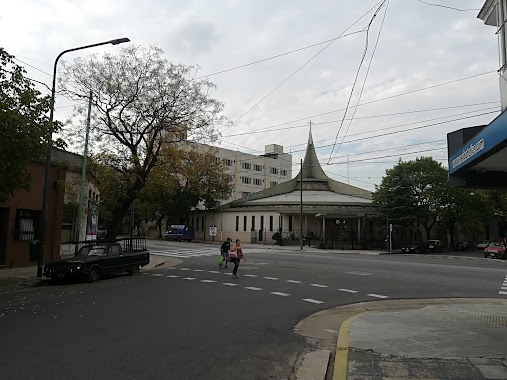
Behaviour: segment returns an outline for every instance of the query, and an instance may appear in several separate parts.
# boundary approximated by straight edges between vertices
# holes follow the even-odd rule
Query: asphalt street
[[[405,255],[379,256],[292,252],[258,247],[244,250],[248,260],[241,263],[238,279],[232,279],[228,270],[218,267],[218,247],[202,244],[155,241],[149,243],[149,250],[162,256],[182,258],[183,263],[173,268],[163,267],[144,272],[139,276],[119,276],[92,284],[73,284],[35,288],[20,293],[0,295],[0,362],[2,379],[288,379],[298,356],[313,345],[293,331],[295,325],[306,316],[330,307],[365,301],[404,298],[470,297],[506,298],[501,289],[507,270],[506,262],[479,258],[457,258]]]

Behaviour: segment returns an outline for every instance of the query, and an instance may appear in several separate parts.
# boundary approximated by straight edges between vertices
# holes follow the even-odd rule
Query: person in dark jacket
[[[228,268],[228,265],[227,265],[229,257],[229,252],[231,248],[231,243],[232,239],[231,238],[227,238],[227,240],[222,243],[221,248],[221,253],[225,264],[225,268]]]

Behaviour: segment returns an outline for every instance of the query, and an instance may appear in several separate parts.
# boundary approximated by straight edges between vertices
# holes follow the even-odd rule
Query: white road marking
[[[245,287],[245,289],[256,291],[261,291],[262,289],[263,288],[251,287]]]
[[[269,263],[253,263],[256,265],[266,265]]]
[[[232,273],[223,273],[226,275],[231,275],[232,277]]]
[[[155,273],[157,274],[150,274],[153,276],[163,276],[163,274]]]
[[[499,294],[507,295],[507,291],[499,291]]]
[[[257,270],[260,268],[255,267],[245,266],[240,267],[243,269],[241,270]]]
[[[184,271],[189,271],[192,269],[188,268],[179,268],[179,270]]]
[[[200,282],[207,283],[214,283],[217,281],[213,280],[208,280],[204,279],[206,280],[200,280]]]
[[[338,289],[339,291],[351,293],[357,293],[359,292],[355,290],[345,289]]]
[[[278,278],[270,277],[263,277],[264,279],[271,280],[278,280]]]
[[[324,331],[332,333],[338,333],[338,331],[336,330],[328,329],[324,329]]]
[[[374,273],[364,272],[346,272],[346,274],[357,275],[362,276],[366,276],[371,275]]]
[[[303,299],[303,301],[316,304],[322,304],[325,302],[317,300],[313,299]]]
[[[176,275],[167,275],[166,278],[177,278],[180,276]]]
[[[238,284],[236,283],[222,283],[223,285],[228,286],[238,286]]]
[[[280,292],[271,292],[271,294],[279,296],[281,296],[286,297],[291,295],[286,293]]]
[[[221,272],[217,271],[209,270],[208,273],[220,274],[219,273]]]
[[[287,283],[291,283],[300,284],[303,282],[296,280],[286,280]]]
[[[245,274],[244,277],[253,277],[251,278],[255,277],[259,277],[257,275],[249,274]]]
[[[181,278],[184,280],[190,280],[188,281],[193,280],[197,279],[196,278],[190,277]]]
[[[381,295],[375,294],[367,294],[368,296],[373,297],[380,298],[385,299],[383,298],[388,298],[388,296]]]
[[[328,287],[327,285],[315,284],[310,284],[310,286],[322,288],[326,288]]]
[[[501,287],[501,290],[507,290],[507,287]]]
[[[195,269],[192,271],[197,272],[202,272],[205,270],[199,269]]]

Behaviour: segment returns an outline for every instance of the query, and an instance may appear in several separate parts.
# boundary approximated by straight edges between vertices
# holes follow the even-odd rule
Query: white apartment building
[[[230,179],[234,186],[229,198],[219,202],[219,206],[249,195],[269,188],[292,179],[292,155],[283,152],[283,146],[274,144],[266,145],[264,154],[260,155],[256,155],[233,150],[219,147],[212,147],[208,145],[197,143],[191,143],[201,149],[214,149],[217,160],[221,160],[225,165]]]

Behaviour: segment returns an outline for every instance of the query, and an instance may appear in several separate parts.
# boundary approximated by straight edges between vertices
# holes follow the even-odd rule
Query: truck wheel
[[[127,272],[131,275],[138,275],[140,273],[140,269],[138,265],[135,266],[130,270]]]
[[[100,269],[98,266],[93,266],[90,270],[88,276],[89,282],[95,282],[99,280],[101,276]]]

